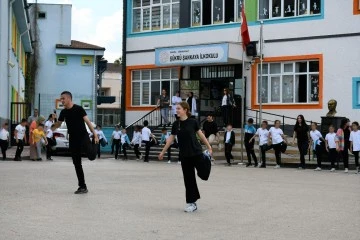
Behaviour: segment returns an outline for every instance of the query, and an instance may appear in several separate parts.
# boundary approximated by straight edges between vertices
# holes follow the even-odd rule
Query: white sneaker
[[[178,161],[178,164],[181,164],[181,161]]]
[[[323,170],[319,167],[318,166],[315,170],[314,168],[314,171],[319,171]]]
[[[347,167],[346,169],[345,167],[344,173],[348,173],[349,172]]]
[[[280,165],[277,165],[273,168],[275,169],[279,169],[280,167]]]
[[[140,161],[140,158],[137,158],[136,161]]]
[[[143,154],[141,154],[139,159],[142,160],[143,158]]]
[[[171,164],[171,160],[170,160],[166,163]]]
[[[331,168],[330,172],[335,172],[335,168]]]
[[[184,210],[184,211],[189,213],[192,212],[193,212],[197,210],[197,206],[196,203],[189,203],[191,204],[187,204]]]

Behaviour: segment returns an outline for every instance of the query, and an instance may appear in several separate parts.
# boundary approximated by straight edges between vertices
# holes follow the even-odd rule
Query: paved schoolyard
[[[198,181],[202,198],[198,202],[199,210],[194,213],[184,213],[184,188],[180,165],[153,162],[149,164],[132,161],[126,162],[111,160],[84,161],[85,174],[89,190],[88,195],[73,195],[76,188],[76,177],[70,158],[57,156],[55,162],[36,162],[24,161],[20,162],[0,161],[0,239],[52,240],[63,239],[90,240],[107,239],[133,240],[208,239],[295,240],[360,240],[360,176],[352,174],[307,171],[300,171],[293,169],[247,169],[242,166],[225,167],[221,165],[214,166],[209,182]]]

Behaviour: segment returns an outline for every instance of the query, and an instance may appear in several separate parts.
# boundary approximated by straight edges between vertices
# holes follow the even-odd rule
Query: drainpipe
[[[17,62],[19,62],[18,67],[18,94],[20,97],[20,73],[21,75],[20,70],[20,64],[22,60],[21,57],[22,59],[22,36],[28,32],[29,31],[29,27],[27,25],[27,29],[24,32],[20,34],[19,49],[20,47],[19,51],[20,53],[18,57],[19,61]],[[25,77],[24,75],[24,79],[25,81]]]
[[[11,92],[12,92],[10,80],[11,75],[10,74],[10,69],[11,67],[9,63],[10,63],[10,56],[12,49],[11,43],[12,39],[12,33],[10,30],[11,27],[12,29],[12,16],[13,12],[12,10],[12,6],[15,1],[16,0],[12,0],[9,2],[8,25],[8,47],[7,60],[8,66],[7,70],[8,80],[8,102],[9,100],[8,109],[8,115],[11,119]],[[11,122],[10,124],[12,124]]]
[[[97,123],[97,110],[96,112],[97,104],[97,68],[96,70],[97,65],[97,61],[96,56],[97,58],[96,51],[95,49],[94,52],[94,57],[93,62],[94,66],[93,75],[93,99],[92,101],[93,121],[96,125]]]
[[[123,1],[123,20],[122,47],[122,70],[121,91],[121,98],[120,102],[121,110],[120,121],[121,125],[125,127],[126,125],[126,100],[125,96],[126,92],[126,81],[130,81],[130,79],[126,79],[126,72],[127,58],[126,54],[127,48],[127,2],[129,1]]]

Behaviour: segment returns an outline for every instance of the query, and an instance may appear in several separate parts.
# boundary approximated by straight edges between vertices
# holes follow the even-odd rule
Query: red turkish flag
[[[247,45],[250,43],[250,38],[248,28],[245,12],[243,6],[241,16],[242,16],[241,31],[242,41],[244,51],[245,50]]]

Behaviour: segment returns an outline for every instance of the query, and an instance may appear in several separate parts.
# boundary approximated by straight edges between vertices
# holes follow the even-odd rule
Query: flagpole
[[[262,120],[262,106],[263,98],[262,94],[263,82],[263,43],[264,45],[263,36],[263,21],[260,21],[260,77],[258,93],[259,99],[259,123],[261,126]]]
[[[243,164],[244,160],[244,128],[245,110],[245,84],[245,76],[244,78],[245,70],[245,51],[243,48],[242,57],[242,87],[241,112],[241,164]]]

